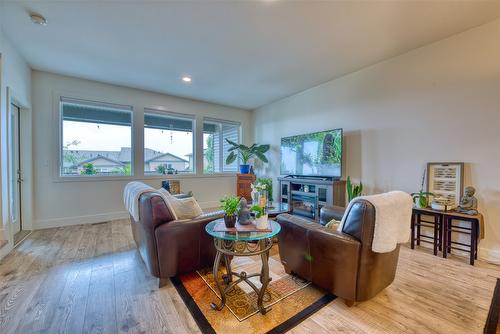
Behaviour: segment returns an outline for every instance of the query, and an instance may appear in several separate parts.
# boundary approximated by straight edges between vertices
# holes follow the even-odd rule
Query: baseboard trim
[[[114,220],[121,219],[125,219],[129,218],[129,213],[126,211],[117,211],[119,212],[114,212],[91,215],[86,215],[70,217],[47,219],[35,220],[34,224],[36,229],[40,229],[60,227],[84,224],[88,224],[99,223]],[[220,203],[217,201],[208,201],[206,202],[199,202],[200,208],[205,209],[219,207]]]
[[[500,264],[500,250],[496,250],[485,248],[479,248],[479,251],[478,258],[487,262],[495,264]]]
[[[13,245],[9,242],[7,240],[7,244],[3,245],[0,249],[0,260],[2,259],[8,254],[12,251],[13,247]]]
[[[69,226],[84,224],[90,224],[103,222],[120,219],[125,219],[129,217],[128,212],[124,211],[118,212],[104,213],[102,214],[88,215],[69,217],[57,218],[51,219],[35,220],[35,229],[40,229]]]

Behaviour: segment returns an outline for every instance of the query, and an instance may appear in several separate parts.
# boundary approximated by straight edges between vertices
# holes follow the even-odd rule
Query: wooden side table
[[[434,256],[438,254],[438,249],[442,251],[443,258],[446,258],[452,249],[458,250],[470,253],[469,260],[470,264],[474,266],[474,262],[477,258],[478,246],[478,240],[484,232],[483,221],[483,216],[480,214],[474,215],[470,215],[452,211],[440,211],[427,208],[413,208],[412,214],[411,231],[411,248],[413,249],[422,242],[433,243]],[[452,241],[452,233],[456,233],[470,235],[470,242],[469,244],[456,241]],[[433,237],[422,235],[421,230],[422,226],[432,227],[434,232]],[[470,227],[464,226],[454,225],[453,221],[469,222]],[[435,221],[422,220],[422,216],[432,216]]]
[[[415,249],[415,244],[419,246],[421,242],[429,243],[433,243],[433,251],[434,255],[437,255],[438,251],[442,249],[443,241],[443,218],[442,213],[430,211],[426,209],[414,208],[412,212],[411,235],[411,249]],[[433,229],[433,236],[429,236],[421,234],[421,227],[428,227]],[[433,222],[422,218],[422,216],[429,216],[433,218]]]
[[[477,259],[478,245],[478,241],[480,234],[480,229],[483,218],[482,214],[474,215],[469,215],[456,212],[443,212],[444,220],[444,232],[443,232],[445,248],[443,250],[443,258],[446,258],[448,253],[451,253],[451,250],[454,249],[470,253],[469,258],[470,265],[474,265],[474,261]],[[470,244],[460,242],[451,240],[452,232],[463,234],[470,235]],[[453,225],[453,221],[458,221],[456,220],[470,223],[470,227],[465,226]]]

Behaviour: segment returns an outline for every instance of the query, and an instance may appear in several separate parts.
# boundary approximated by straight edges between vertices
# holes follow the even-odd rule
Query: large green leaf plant
[[[246,165],[251,158],[256,158],[260,160],[265,163],[269,162],[265,154],[270,148],[270,145],[261,145],[255,144],[248,146],[242,144],[238,144],[228,139],[225,140],[232,146],[228,150],[229,154],[226,159],[226,164],[228,165],[232,163],[237,159],[238,155],[241,157],[242,164]]]

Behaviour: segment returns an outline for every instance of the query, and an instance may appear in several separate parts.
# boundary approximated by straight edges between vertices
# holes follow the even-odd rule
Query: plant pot
[[[260,217],[261,218],[256,218],[256,228],[259,229],[265,229],[269,228],[268,215],[269,214],[266,214]]]
[[[224,217],[224,222],[226,227],[229,228],[234,228],[236,223],[236,220],[237,216],[235,215],[231,215],[229,216],[225,214]]]
[[[417,197],[414,202],[415,203],[415,207],[418,208],[426,208],[428,207],[428,203],[426,200],[423,204],[420,200],[421,199]]]
[[[250,170],[250,165],[246,164],[243,164],[239,166],[240,172],[240,174],[249,174]]]

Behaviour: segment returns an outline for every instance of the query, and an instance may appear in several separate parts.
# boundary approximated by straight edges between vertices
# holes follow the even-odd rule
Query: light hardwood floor
[[[116,333],[120,332],[143,333],[199,333],[197,326],[171,283],[159,290],[157,280],[146,273],[144,266],[135,248],[128,221],[122,220],[103,224],[83,225],[35,231],[10,254],[0,262],[0,333]],[[363,333],[480,333],[484,325],[496,279],[500,274],[500,267],[479,261],[474,267],[467,264],[465,259],[443,259],[431,255],[424,250],[411,250],[403,246],[395,282],[387,289],[370,301],[347,308],[339,298],[293,329],[291,333],[332,333],[336,332]]]

